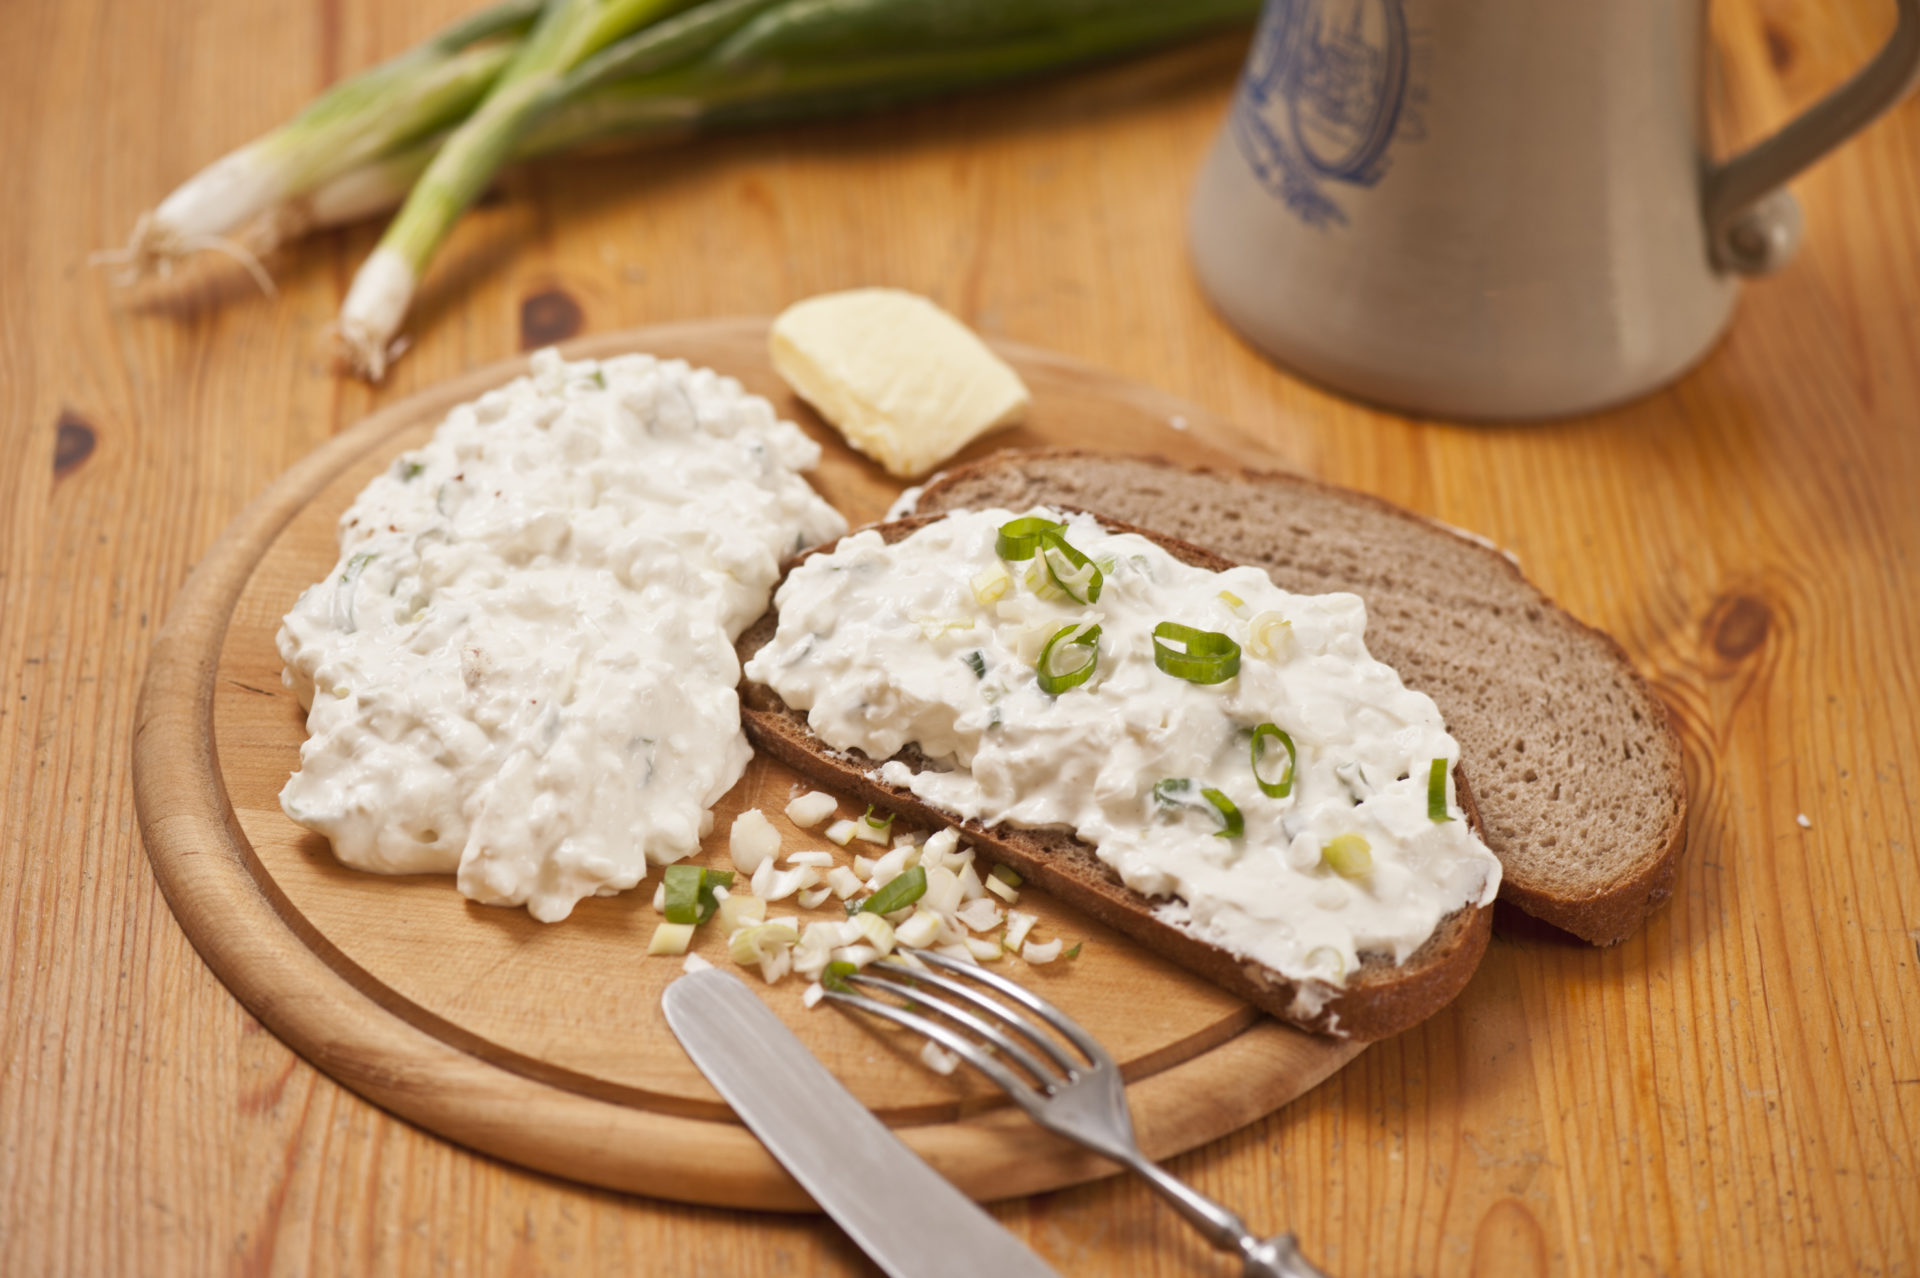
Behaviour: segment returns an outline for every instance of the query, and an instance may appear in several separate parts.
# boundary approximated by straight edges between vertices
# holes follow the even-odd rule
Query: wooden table
[[[1482,429],[1413,422],[1343,403],[1267,366],[1223,329],[1198,296],[1180,246],[1186,188],[1227,100],[1232,41],[1154,66],[851,126],[793,129],[524,175],[459,230],[417,313],[417,347],[378,391],[331,375],[326,330],[372,230],[328,236],[276,260],[277,301],[216,262],[130,301],[85,265],[165,189],[216,154],[284,117],[330,79],[404,47],[461,5],[38,2],[13,5],[0,63],[6,194],[0,205],[0,1106],[0,1265],[8,1274],[862,1272],[863,1261],[829,1224],[631,1200],[516,1171],[424,1135],[343,1091],[263,1031],[199,962],[158,894],[134,829],[128,732],[149,640],[188,569],[232,515],[291,462],[375,406],[533,342],[667,319],[770,311],[817,290],[882,282],[925,291],[985,331],[1048,345],[1186,395],[1239,420],[1299,468],[1378,493],[1499,539],[1559,600],[1617,636],[1679,710],[1695,794],[1691,842],[1673,905],[1627,944],[1601,952],[1510,925],[1459,1003],[1270,1119],[1177,1161],[1176,1170],[1269,1229],[1291,1225],[1336,1274],[1907,1273],[1920,1265],[1920,865],[1913,812],[1920,732],[1920,104],[1911,103],[1798,185],[1812,232],[1796,263],[1749,293],[1730,339],[1675,387],[1621,411],[1545,427]],[[1722,140],[1753,138],[1863,61],[1892,21],[1879,0],[1819,7],[1727,0],[1716,5]],[[1068,1274],[1226,1273],[1138,1184],[1120,1180],[1003,1206],[998,1216]]]

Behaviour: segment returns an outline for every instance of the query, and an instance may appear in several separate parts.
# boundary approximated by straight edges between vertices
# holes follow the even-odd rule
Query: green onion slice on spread
[[[1010,521],[999,528],[996,539],[996,551],[1000,558],[1010,561],[1024,561],[1032,558],[1046,537],[1063,532],[1065,524],[1035,516],[1029,516]]]
[[[1226,795],[1217,789],[1209,788],[1201,790],[1202,797],[1215,808],[1222,822],[1223,828],[1217,832],[1215,837],[1226,838],[1238,838],[1244,835],[1244,820],[1239,810]]]
[[[927,876],[923,867],[913,866],[891,880],[865,901],[861,912],[885,915],[910,906],[919,900],[926,892]]]
[[[1254,729],[1250,751],[1251,770],[1256,783],[1264,794],[1271,798],[1288,798],[1294,778],[1297,759],[1295,746],[1288,734],[1270,721],[1259,725]],[[1270,782],[1262,776],[1261,767],[1264,752],[1263,742],[1269,739],[1277,740],[1285,750],[1286,764],[1277,781]]]
[[[1226,634],[1201,630],[1170,621],[1157,624],[1153,632],[1155,665],[1164,672],[1201,685],[1219,684],[1234,677],[1240,668],[1241,647]],[[1178,643],[1179,647],[1169,646],[1169,642]]]
[[[1089,558],[1069,543],[1060,532],[1042,534],[1038,554],[1053,584],[1078,603],[1090,604],[1098,601],[1103,588],[1104,574]]]
[[[962,659],[977,679],[984,679],[986,672],[986,666],[983,651],[976,649],[965,654]]]
[[[1244,818],[1235,804],[1220,789],[1206,788],[1199,791],[1200,799],[1212,807],[1222,826],[1215,837],[1238,838],[1244,835]],[[1153,786],[1152,795],[1155,802],[1165,807],[1200,806],[1191,796],[1194,788],[1191,778],[1166,778]]]
[[[884,820],[876,819],[874,805],[868,804],[862,820],[868,827],[883,832],[889,830],[897,818],[897,814],[887,814]]]
[[[734,872],[687,865],[671,865],[663,871],[664,897],[664,911],[668,922],[680,924],[703,924],[717,911],[719,902],[714,893],[714,887],[730,887],[734,880]]]
[[[1453,821],[1448,809],[1447,785],[1448,767],[1445,758],[1433,758],[1430,767],[1428,789],[1428,806],[1430,819],[1437,822]]]
[[[1370,874],[1373,867],[1370,845],[1364,837],[1356,833],[1349,833],[1336,836],[1324,845],[1322,851],[1323,860],[1336,873],[1346,878],[1360,877]]]
[[[1041,690],[1054,696],[1086,682],[1093,674],[1098,662],[1098,642],[1102,628],[1097,625],[1087,627],[1082,623],[1061,628],[1049,639],[1040,652],[1035,668]],[[1056,660],[1056,649],[1064,647],[1063,651]]]

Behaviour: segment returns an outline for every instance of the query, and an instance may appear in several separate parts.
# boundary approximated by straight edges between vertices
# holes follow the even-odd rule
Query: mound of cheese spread
[[[369,484],[339,523],[339,563],[287,613],[278,641],[288,681],[308,711],[309,737],[281,799],[288,817],[326,836],[346,865],[386,873],[453,873],[463,895],[488,904],[521,905],[546,922],[565,918],[580,899],[635,887],[648,867],[690,856],[712,824],[711,806],[737,781],[751,755],[738,721],[736,636],[764,611],[784,556],[844,532],[844,522],[800,476],[819,461],[820,448],[729,377],[644,355],[571,363],[549,350],[534,356],[531,374],[452,411],[425,446],[402,456]]]

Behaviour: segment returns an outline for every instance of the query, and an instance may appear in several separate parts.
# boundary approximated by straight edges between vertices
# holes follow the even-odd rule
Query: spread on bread
[[[1365,607],[1357,595],[1289,595],[1255,567],[1216,572],[1181,561],[1153,540],[1108,529],[1093,517],[1044,509],[957,512],[893,541],[866,530],[796,564],[777,593],[778,628],[746,665],[746,677],[773,690],[827,748],[882,761],[873,779],[907,791],[939,811],[989,827],[1072,830],[1127,886],[1151,899],[1153,918],[1296,984],[1295,1015],[1310,1019],[1371,953],[1406,961],[1451,916],[1492,902],[1500,867],[1457,808],[1446,784],[1459,750],[1433,704],[1365,650]],[[925,767],[892,758],[913,745]]]
[[[570,363],[546,350],[534,356],[531,374],[452,411],[429,442],[372,480],[340,522],[338,564],[288,612],[278,639],[288,681],[308,711],[309,736],[281,802],[290,818],[327,836],[343,863],[385,873],[455,873],[461,893],[482,903],[524,905],[539,920],[565,919],[579,899],[635,887],[648,868],[692,855],[712,823],[711,807],[739,778],[751,755],[740,727],[734,640],[765,608],[783,556],[844,531],[844,522],[799,475],[819,461],[820,448],[728,377],[643,355]]]

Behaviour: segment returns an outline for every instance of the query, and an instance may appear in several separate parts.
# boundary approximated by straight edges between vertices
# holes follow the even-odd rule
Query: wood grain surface
[[[378,391],[330,375],[326,329],[374,230],[333,234],[276,259],[277,301],[216,262],[129,299],[85,265],[175,181],[290,113],[323,84],[419,39],[459,3],[17,0],[0,57],[6,196],[0,203],[0,1258],[8,1275],[551,1273],[835,1274],[868,1272],[831,1225],[592,1192],[479,1157],[392,1118],[314,1071],[250,1017],[197,957],[158,892],[134,830],[128,759],[134,702],[159,616],[223,526],[286,467],[375,407],[544,339],[675,319],[767,312],[821,289],[881,282],[925,291],[988,333],[1045,345],[1192,399],[1242,424],[1293,465],[1498,538],[1573,612],[1613,632],[1681,712],[1696,803],[1675,902],[1632,941],[1601,952],[1510,923],[1460,1002],[1421,1029],[1376,1047],[1298,1105],[1173,1163],[1263,1229],[1295,1227],[1334,1274],[1914,1274],[1920,1266],[1920,882],[1913,778],[1920,768],[1920,105],[1910,102],[1798,184],[1810,236],[1787,271],[1749,289],[1726,343],[1680,384],[1628,408],[1551,426],[1478,429],[1411,421],[1344,403],[1269,367],[1227,333],[1198,296],[1181,247],[1186,191],[1230,90],[1232,41],[1158,64],[854,124],[777,130],[606,163],[552,163],[520,176],[457,231],[422,300],[414,349]],[[1859,66],[1891,29],[1881,0],[1716,0],[1715,125],[1723,147],[1758,136]],[[1111,1181],[995,1207],[1008,1226],[1069,1274],[1227,1273],[1140,1184]]]
[[[643,957],[654,924],[650,888],[579,903],[562,927],[465,901],[445,877],[356,874],[281,811],[277,796],[298,763],[307,718],[283,683],[275,636],[294,599],[337,566],[339,520],[369,480],[428,439],[447,411],[525,370],[514,357],[386,406],[295,465],[230,525],[173,602],[154,648],[133,736],[139,826],[169,905],[202,957],[275,1034],[336,1080],[398,1115],[480,1151],[584,1183],[708,1205],[806,1211],[812,1202],[737,1121],[678,1045],[661,1012],[661,993],[681,972],[680,960]],[[1042,968],[1009,961],[1007,974],[1037,988],[1100,1040],[1124,1070],[1136,1130],[1149,1156],[1168,1157],[1238,1129],[1313,1087],[1363,1049],[1284,1026],[1040,892],[1022,893],[1038,934],[1081,947],[1080,961]],[[864,1019],[805,1011],[793,980],[761,990],[770,1007],[856,1095],[964,1192],[994,1200],[1082,1183],[1115,1169],[1036,1128],[972,1070],[941,1078],[918,1062],[919,1038],[886,1034]],[[1037,348],[999,344],[1034,395],[1026,423],[977,442],[961,461],[1004,445],[1099,447],[1145,453],[1177,443],[1207,462],[1230,465],[1248,450],[1202,408]],[[562,348],[580,358],[640,351],[727,371],[822,444],[812,484],[855,524],[879,519],[904,486],[856,453],[783,386],[769,359],[765,319],[689,321],[578,339]],[[763,754],[717,805],[701,861],[723,867],[732,818],[757,805],[782,827],[786,800],[810,786]],[[731,969],[724,935],[701,930],[692,952]],[[786,848],[835,851],[819,832],[786,828]],[[812,912],[787,901],[774,912],[840,920],[839,900]]]

